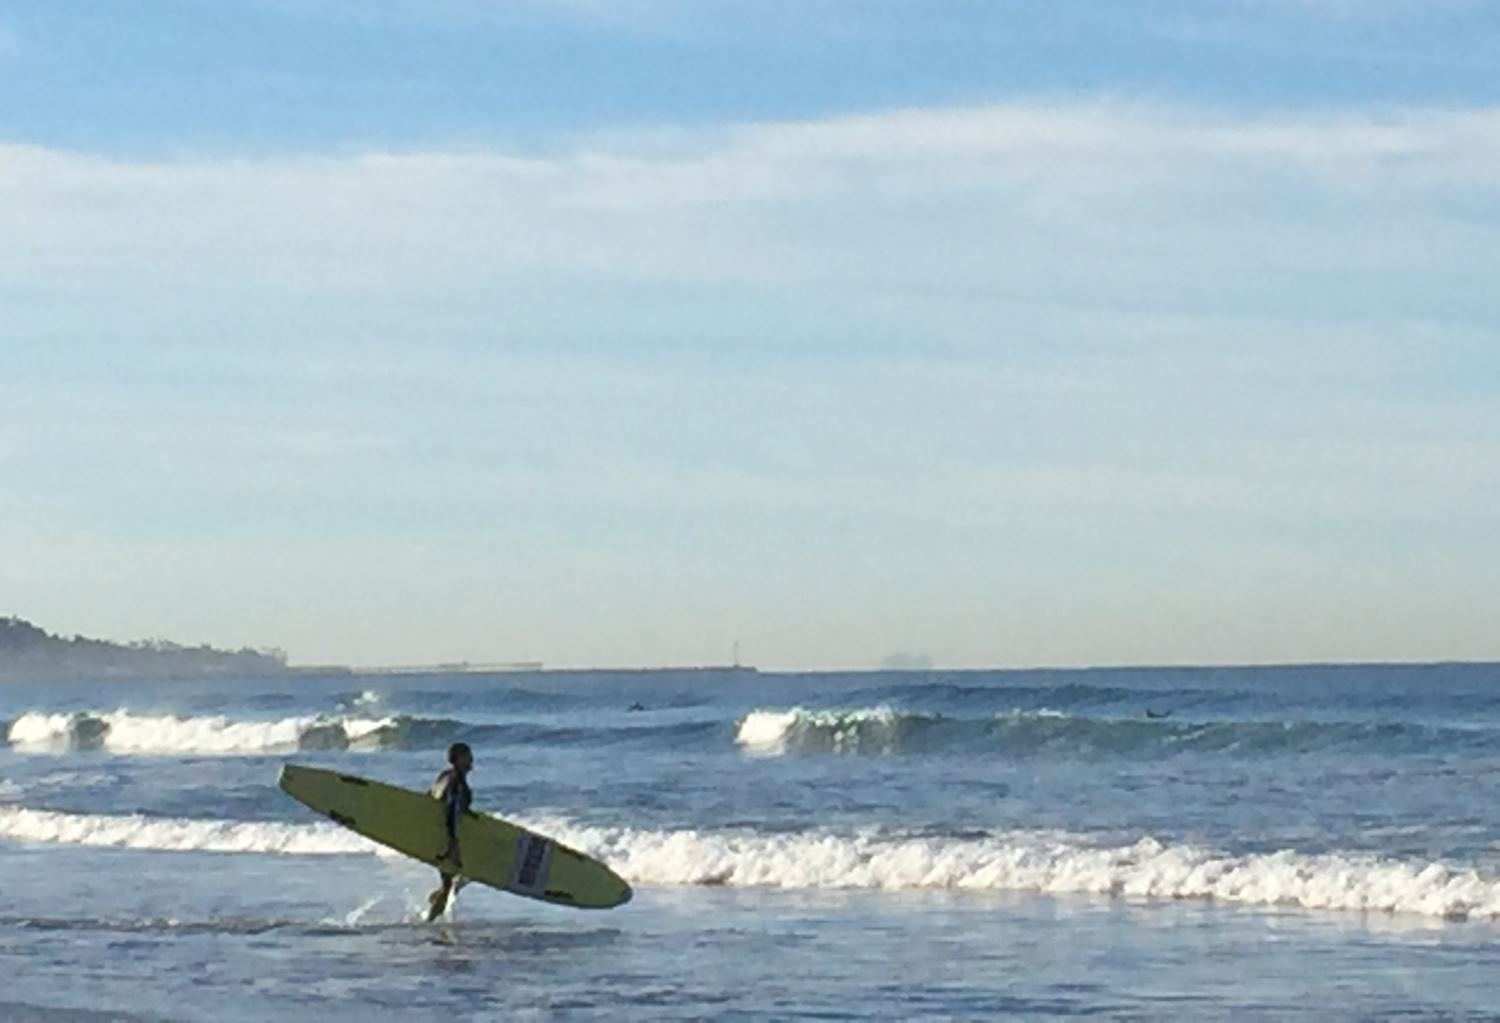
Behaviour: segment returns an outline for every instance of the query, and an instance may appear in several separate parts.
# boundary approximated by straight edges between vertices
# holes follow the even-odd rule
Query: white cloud
[[[1255,656],[1206,620],[1192,649],[1149,645],[1153,612],[1135,597],[1143,586],[1182,609],[1234,579],[1246,613],[1303,611],[1308,634],[1261,657],[1342,655],[1359,637],[1318,607],[1358,595],[1371,572],[1386,580],[1392,608],[1442,590],[1379,648],[1398,655],[1403,636],[1439,636],[1443,614],[1482,589],[1500,443],[1495,388],[1494,230],[1500,213],[1500,112],[1490,109],[1248,117],[1115,103],[926,110],[582,142],[550,155],[465,151],[138,161],[13,145],[0,151],[0,286],[9,298],[0,332],[4,548],[26,552],[0,570],[16,589],[59,608],[91,573],[124,595],[141,565],[159,573],[148,609],[224,581],[222,604],[260,607],[257,634],[318,657],[313,636],[272,629],[284,576],[358,604],[324,649],[344,657],[404,633],[414,599],[389,595],[421,575],[419,649],[378,649],[396,660],[454,648],[501,578],[515,581],[502,602],[550,660],[632,660],[634,617],[581,653],[562,624],[579,598],[631,611],[644,573],[657,580],[663,606],[642,613],[683,661],[719,615],[822,623],[845,647],[785,644],[781,663],[867,659],[875,636],[836,617],[868,618],[946,662]],[[995,600],[1055,590],[1084,594],[1092,638],[1069,649],[1057,626],[1077,624],[1059,602],[994,643]],[[1450,655],[1479,652],[1492,634],[1472,615]],[[901,615],[956,622],[947,633],[903,630]],[[216,636],[206,619],[183,621],[182,634]],[[272,565],[256,552],[278,545],[296,553]]]
[[[435,280],[458,289],[488,288],[517,273],[586,274],[625,280],[768,282],[880,288],[952,285],[1044,295],[1106,294],[1117,299],[1180,279],[1184,296],[1220,277],[1358,268],[1394,272],[1490,260],[1489,233],[1500,194],[1500,111],[1487,110],[1243,119],[1110,104],[900,111],[816,122],[758,125],[682,139],[674,149],[580,146],[557,155],[521,157],[486,151],[389,153],[252,160],[132,162],[21,146],[0,148],[0,232],[13,241],[0,256],[0,273],[12,284],[53,278],[234,277],[246,287],[429,289]]]

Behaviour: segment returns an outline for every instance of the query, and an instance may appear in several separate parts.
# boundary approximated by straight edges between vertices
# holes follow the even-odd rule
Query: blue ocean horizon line
[[[1325,673],[1330,675],[1361,672],[1403,672],[1500,670],[1500,658],[1492,660],[1422,660],[1288,661],[1284,662],[1173,664],[1154,663],[1091,665],[1063,665],[896,668],[874,667],[818,668],[758,667],[747,671],[765,678],[829,678],[867,676],[904,677],[1053,676],[1168,675],[1211,674],[1240,675],[1305,672]],[[653,671],[705,672],[748,669],[714,669],[710,668],[642,669],[549,669],[535,674],[577,674],[617,672],[649,673]]]
[[[694,664],[490,667],[458,663],[427,666],[349,665],[334,664],[288,664],[288,671],[299,674],[412,675],[450,675],[454,674],[499,675],[639,674],[660,673],[738,673],[774,676],[880,674],[900,675],[949,674],[1122,672],[1312,670],[1471,668],[1500,667],[1500,655],[1493,659],[1333,660],[1242,662],[1150,662],[1107,664],[1063,664],[899,667],[871,666],[799,667],[742,664]]]

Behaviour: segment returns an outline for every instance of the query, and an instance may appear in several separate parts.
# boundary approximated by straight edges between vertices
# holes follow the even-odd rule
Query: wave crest
[[[1125,757],[1159,757],[1191,752],[1249,756],[1310,753],[1328,751],[1397,755],[1429,752],[1433,748],[1500,751],[1500,732],[1399,722],[1256,721],[1202,721],[1077,716],[1050,709],[1010,712],[984,718],[954,717],[880,707],[841,710],[755,710],[739,722],[735,741],[748,752],[768,755],[829,753],[844,754],[975,753],[1000,756]]]
[[[1305,855],[1290,851],[1237,856],[1189,845],[1167,845],[1148,837],[1128,846],[1094,847],[1076,837],[1018,832],[983,838],[894,838],[871,835],[844,837],[825,834],[779,835],[649,831],[580,827],[564,821],[532,821],[528,825],[607,862],[633,884],[763,886],[793,889],[816,888],[899,890],[1019,891],[1183,900],[1212,900],[1251,905],[1418,914],[1449,919],[1500,917],[1500,881],[1440,863],[1410,863],[1354,854]]]
[[[141,815],[122,816],[74,814],[14,807],[0,807],[0,838],[22,841],[163,851],[196,851],[303,855],[371,854],[380,847],[355,833],[330,825],[302,825],[274,822],[244,822],[210,819],[157,818]]]
[[[800,753],[854,753],[877,754],[904,752],[923,747],[945,720],[940,716],[896,711],[886,705],[873,708],[841,711],[794,708],[788,711],[754,711],[740,722],[735,740],[750,751],[763,754]]]
[[[55,751],[103,750],[123,754],[188,754],[221,755],[268,754],[306,750],[379,749],[402,745],[408,741],[445,737],[462,728],[461,723],[389,717],[381,718],[302,716],[269,721],[237,721],[221,716],[141,715],[122,710],[116,712],[61,714],[27,713],[10,724],[6,734],[10,745],[23,749]]]
[[[1136,899],[1209,900],[1246,905],[1414,914],[1447,919],[1500,918],[1500,881],[1441,862],[1409,862],[1351,853],[1304,854],[1291,851],[1239,856],[1187,844],[1170,845],[1148,837],[1127,845],[1098,846],[1077,835],[1016,831],[976,837],[756,833],[752,831],[651,830],[583,825],[563,818],[532,817],[519,822],[608,863],[632,884],[827,889],[997,891],[1085,894]],[[73,814],[0,806],[0,839],[147,850],[309,855],[395,854],[333,825]]]

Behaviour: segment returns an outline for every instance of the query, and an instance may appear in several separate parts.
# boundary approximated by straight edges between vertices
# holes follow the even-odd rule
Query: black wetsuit
[[[430,794],[443,802],[445,823],[450,840],[456,841],[459,822],[463,814],[469,811],[472,803],[472,791],[464,776],[451,766],[440,774],[430,789]]]

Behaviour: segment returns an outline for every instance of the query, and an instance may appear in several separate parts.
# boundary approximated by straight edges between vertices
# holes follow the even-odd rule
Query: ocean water
[[[1500,1019],[1500,666],[1440,666],[810,674],[679,672],[281,678],[197,683],[0,686],[0,1020],[528,1019],[963,1019],[1092,1016],[1111,1019]],[[316,817],[275,788],[279,765],[296,760],[425,788],[455,739],[474,746],[476,803],[605,859],[637,889],[630,905],[593,914],[548,906],[473,886],[441,922],[419,922],[434,873]]]

